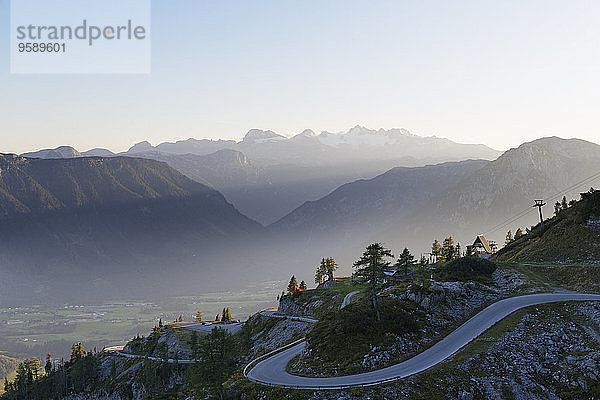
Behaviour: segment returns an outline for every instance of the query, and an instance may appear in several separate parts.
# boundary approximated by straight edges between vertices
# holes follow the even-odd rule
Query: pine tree
[[[72,352],[70,360],[72,364],[73,363],[81,359],[85,354],[84,348],[81,342],[72,345]]]
[[[320,265],[317,268],[315,274],[315,283],[318,285],[322,283],[325,276],[327,272],[327,263],[325,258],[322,258]]]
[[[455,247],[455,252],[454,259],[461,258],[461,248],[460,243],[456,243],[458,244]]]
[[[568,209],[568,204],[566,198],[566,196],[563,196],[563,198],[561,202],[561,208],[564,209]]]
[[[426,258],[423,255],[415,267],[415,271],[417,275],[418,282],[422,284],[424,288],[430,286],[430,272],[428,263]]]
[[[182,322],[183,320],[183,316],[184,315],[180,314],[178,320],[178,322]]]
[[[456,255],[456,250],[454,244],[454,242],[452,236],[450,236],[443,240],[442,250],[444,259],[446,262],[450,261],[454,259]]]
[[[44,368],[46,375],[49,375],[52,371],[52,367],[51,354],[49,353],[47,353],[46,359],[46,363]]]
[[[507,245],[513,241],[512,233],[510,229],[507,233],[505,241],[505,245]]]
[[[231,308],[227,307],[223,309],[223,312],[221,320],[223,322],[231,322],[232,320],[230,309]]]
[[[161,317],[159,320],[159,326],[158,324],[159,328],[161,328],[163,327],[163,322]]]
[[[295,276],[293,275],[291,278],[287,288],[288,292],[288,293],[293,294],[295,293],[298,287],[298,283]]]
[[[437,239],[433,241],[432,248],[432,255],[435,256],[435,261],[438,262],[444,262],[443,250],[441,245]]]
[[[354,263],[353,267],[358,269],[353,274],[369,284],[371,289],[371,299],[372,305],[377,314],[377,317],[380,322],[381,319],[377,304],[376,290],[378,285],[383,282],[386,276],[385,272],[389,266],[390,262],[385,259],[394,257],[389,249],[385,249],[381,243],[373,243],[367,247],[361,258]]]
[[[472,256],[473,256],[472,246],[471,248],[471,246],[467,246],[466,255],[467,257]]]
[[[414,263],[414,257],[407,248],[404,248],[397,261],[396,264],[397,267],[402,269],[404,275],[408,275],[409,269]]]
[[[220,322],[220,318],[218,313],[215,318],[215,322]]]
[[[208,394],[210,398],[223,399],[227,397],[224,383],[229,379],[236,369],[238,353],[236,341],[225,329],[213,329],[211,333],[205,336],[199,345],[198,359],[203,360],[192,367],[189,383],[192,391],[203,394],[203,398]]]
[[[307,288],[307,286],[304,280],[302,280],[299,286],[299,289],[304,290],[308,289]]]
[[[334,280],[334,273],[337,268],[337,265],[333,257],[330,257],[326,259],[326,273],[329,281],[330,280]]]
[[[514,240],[516,240],[523,236],[523,232],[521,228],[518,228],[515,233],[514,238]]]
[[[554,211],[555,215],[558,215],[560,213],[561,209],[561,203],[557,201],[554,206]]]
[[[199,322],[203,322],[203,315],[202,311],[198,310],[196,314],[196,321]]]

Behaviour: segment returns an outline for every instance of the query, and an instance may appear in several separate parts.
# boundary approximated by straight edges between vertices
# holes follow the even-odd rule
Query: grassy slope
[[[600,232],[589,229],[586,225],[591,217],[600,217],[600,191],[595,191],[587,199],[578,202],[566,210],[562,210],[558,215],[546,221],[544,230],[539,225],[529,234],[511,243],[499,251],[494,258],[499,261],[534,262],[574,262],[587,263],[600,261]]]

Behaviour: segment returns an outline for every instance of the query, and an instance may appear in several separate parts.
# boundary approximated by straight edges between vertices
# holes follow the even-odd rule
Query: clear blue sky
[[[359,124],[374,128],[404,127],[419,135],[438,135],[462,142],[483,143],[502,150],[548,134],[600,142],[600,2],[595,0],[491,1],[260,1],[152,0],[152,75],[11,75],[9,55],[9,0],[0,0],[0,152],[16,152],[70,144],[83,151],[96,146],[120,151],[143,139],[153,143],[184,138],[241,138],[249,128],[271,129],[283,134],[297,133],[305,129],[337,131]]]

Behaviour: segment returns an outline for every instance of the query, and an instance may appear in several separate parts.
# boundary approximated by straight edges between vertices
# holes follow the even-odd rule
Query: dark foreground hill
[[[173,286],[180,279],[191,284],[189,271],[203,275],[204,284],[210,282],[216,265],[213,261],[234,243],[239,245],[251,237],[259,236],[263,229],[259,224],[238,212],[218,191],[190,179],[163,163],[151,160],[122,157],[111,158],[29,159],[12,155],[0,155],[0,298],[4,301],[19,299],[51,299],[86,298],[92,295],[151,293],[157,287]]]
[[[600,263],[600,191],[582,193],[582,199],[566,209],[561,210],[558,214],[544,223],[544,227],[538,226],[530,233],[509,244],[498,252],[496,258],[501,261],[535,262]]]

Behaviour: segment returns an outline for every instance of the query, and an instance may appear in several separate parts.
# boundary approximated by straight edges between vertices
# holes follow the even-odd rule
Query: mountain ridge
[[[216,190],[190,179],[162,162],[140,158],[122,157],[86,157],[67,159],[30,159],[14,155],[0,155],[0,274],[1,286],[0,299],[22,299],[30,289],[37,294],[28,296],[27,301],[41,301],[54,291],[56,299],[75,298],[84,291],[90,296],[120,293],[140,294],[150,288],[167,290],[159,284],[167,279],[173,283],[197,278],[197,274],[205,274],[201,281],[208,285],[218,277],[215,260],[226,259],[221,253],[228,249],[228,254],[237,257],[231,247],[240,249],[266,233],[261,225],[242,214]],[[221,267],[224,275],[230,273]],[[180,287],[189,289],[189,283]],[[29,288],[25,293],[19,287]],[[65,291],[58,296],[57,290]]]

